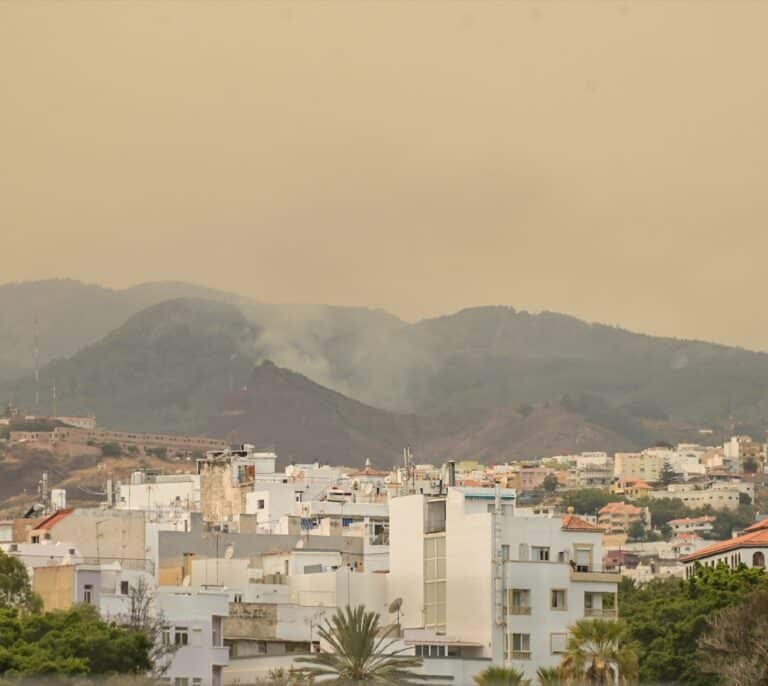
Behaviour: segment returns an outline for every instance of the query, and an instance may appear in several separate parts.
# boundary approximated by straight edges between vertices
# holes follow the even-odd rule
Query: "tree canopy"
[[[81,604],[70,610],[35,614],[22,614],[16,609],[7,608],[0,611],[0,673],[6,676],[52,675],[119,674],[147,672],[152,667],[149,652],[152,644],[144,633],[129,630],[102,621],[94,607]]]
[[[760,569],[742,567],[732,570],[723,565],[713,568],[700,568],[694,576],[686,580],[674,579],[654,580],[637,588],[630,579],[624,579],[620,586],[619,602],[620,614],[626,625],[628,637],[638,649],[641,682],[675,684],[690,686],[714,686],[719,683],[717,676],[703,672],[697,644],[708,627],[708,623],[720,610],[740,604],[754,591],[768,588],[768,576]]]

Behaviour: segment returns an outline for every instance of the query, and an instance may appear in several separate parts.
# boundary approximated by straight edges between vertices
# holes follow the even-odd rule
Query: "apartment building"
[[[568,627],[585,616],[614,617],[618,574],[602,572],[602,530],[570,514],[564,518],[515,516],[515,491],[485,488],[449,488],[447,496],[436,498],[416,494],[393,499],[390,505],[390,595],[402,599],[401,624],[404,633],[421,631],[419,654],[431,655],[433,645],[456,659],[484,658],[523,670],[531,678],[539,666],[557,666],[567,643]]]
[[[694,509],[709,506],[716,510],[733,510],[739,507],[742,492],[751,500],[754,496],[754,484],[741,482],[736,484],[728,483],[716,483],[707,488],[702,488],[687,484],[672,484],[666,489],[649,493],[649,497],[653,499],[679,499],[688,507]]]
[[[645,527],[650,527],[651,523],[651,518],[649,509],[622,502],[609,503],[600,510],[598,516],[598,527],[607,534],[626,534],[634,523],[638,522]]]
[[[650,451],[638,453],[616,453],[614,457],[614,475],[623,481],[633,480],[655,483],[660,481],[662,469],[665,463],[665,452]]]
[[[34,590],[41,597],[45,611],[66,610],[79,603],[94,605],[103,618],[119,622],[128,619],[137,587],[146,596],[151,615],[162,617],[167,626],[158,640],[175,646],[175,650],[168,655],[164,675],[173,686],[219,686],[222,682],[222,671],[229,661],[229,650],[223,644],[223,620],[228,614],[228,595],[225,591],[185,587],[157,587],[153,575],[147,570],[124,569],[118,562],[107,564],[61,564],[35,568],[32,581]]]
[[[714,516],[702,516],[693,518],[682,518],[671,520],[668,523],[675,535],[683,534],[702,533],[711,533],[716,519]]]

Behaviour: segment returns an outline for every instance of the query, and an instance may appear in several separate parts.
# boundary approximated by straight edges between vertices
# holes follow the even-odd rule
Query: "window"
[[[191,636],[191,645],[197,647],[202,647],[202,630],[199,628],[193,628]]]
[[[167,646],[171,644],[170,632],[170,628],[164,627],[162,630],[161,639],[162,645]]]
[[[234,596],[234,603],[242,603],[243,601],[243,597],[241,593],[235,593]]]
[[[508,545],[502,545],[501,548],[501,556],[503,561],[507,561],[510,560],[510,546]]]
[[[265,509],[265,500],[263,499],[258,499],[257,502],[257,509],[261,510]]]
[[[446,557],[445,536],[424,538],[424,582],[425,604],[425,626],[434,629],[439,633],[445,629],[446,619]]]
[[[529,560],[529,546],[525,543],[520,543],[518,551],[518,560]]]
[[[532,549],[532,559],[536,561],[549,561],[550,557],[550,547],[540,547],[534,546]]]
[[[449,653],[445,645],[415,645],[415,655],[419,657],[444,657]]]
[[[530,596],[530,589],[508,589],[508,602],[509,614],[515,614],[519,615],[531,613]]]
[[[754,567],[765,568],[765,557],[764,552],[758,551],[753,554],[752,566]]]
[[[35,544],[40,542],[40,538],[39,535],[35,535],[31,537],[31,541],[34,545]]]
[[[187,677],[176,677],[174,680],[174,686],[189,686],[189,678]]]
[[[567,609],[566,600],[566,591],[561,589],[553,589],[551,592],[551,609],[556,610],[563,610]]]
[[[185,646],[189,644],[189,633],[187,627],[175,627],[174,632],[174,644],[178,646]]]
[[[93,586],[89,584],[85,584],[83,590],[83,602],[88,604],[92,603],[92,598]]]
[[[574,550],[575,556],[575,571],[580,572],[587,572],[590,570],[592,558],[592,546],[580,546],[576,545]]]
[[[584,596],[584,602],[585,610],[592,610],[593,608],[593,597],[592,593],[586,592]]]
[[[514,633],[512,634],[507,634],[507,639],[508,643],[507,647],[508,659],[530,659],[531,655],[530,642],[530,634]]]
[[[129,582],[125,580],[124,580],[120,582],[120,591],[121,595],[128,595],[129,593]]]
[[[198,677],[194,677],[192,680],[192,686],[202,686],[202,678]]]
[[[550,643],[551,653],[554,654],[564,653],[566,649],[567,645],[567,633],[551,633],[550,636]]]

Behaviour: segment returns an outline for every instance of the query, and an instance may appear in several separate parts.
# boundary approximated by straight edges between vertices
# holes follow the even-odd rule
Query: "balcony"
[[[509,659],[514,660],[531,660],[531,651],[512,651],[509,655]]]
[[[531,615],[531,607],[527,606],[511,606],[508,610],[508,614],[513,615]]]
[[[619,571],[608,571],[596,566],[579,565],[571,569],[570,576],[571,582],[615,583],[618,583],[622,577]]]
[[[211,661],[212,665],[226,666],[229,664],[230,656],[230,650],[228,646],[215,646],[210,649]]]
[[[618,617],[616,608],[604,608],[596,609],[592,608],[590,609],[585,609],[585,617],[592,618],[615,619]]]

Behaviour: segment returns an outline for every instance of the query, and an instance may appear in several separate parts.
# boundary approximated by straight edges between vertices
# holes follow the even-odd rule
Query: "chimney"
[[[449,471],[448,486],[451,487],[456,487],[456,464],[455,460],[448,460],[448,473]]]

